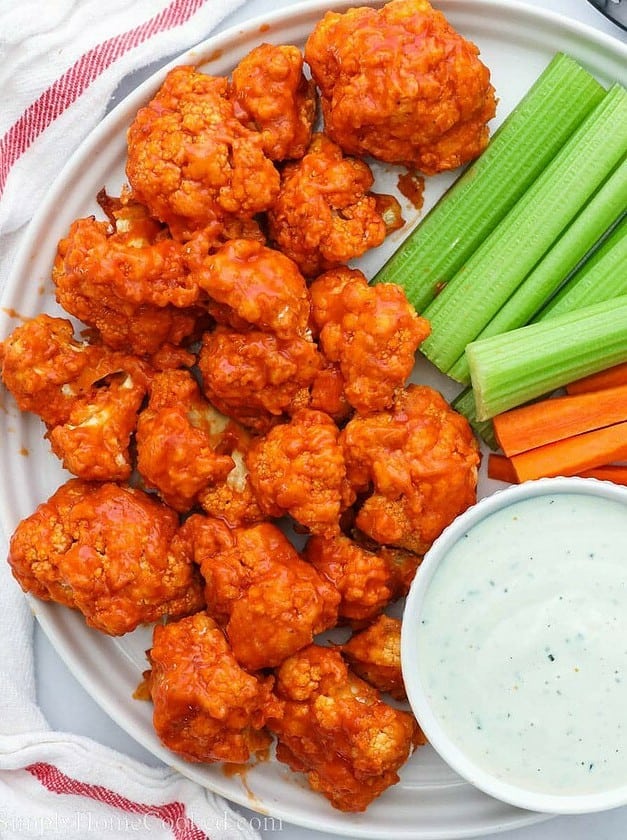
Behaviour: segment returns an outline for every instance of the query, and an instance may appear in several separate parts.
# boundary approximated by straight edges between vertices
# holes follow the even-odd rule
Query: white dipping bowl
[[[545,556],[537,563],[538,547],[556,537],[551,526],[553,513],[566,510],[568,496],[577,495],[574,505],[597,505],[597,520],[604,521],[606,510],[618,526],[614,533],[599,535],[600,547],[615,545],[624,558],[625,574],[619,585],[623,602],[627,597],[627,488],[592,479],[548,478],[509,487],[479,501],[449,525],[429,550],[410,589],[403,615],[401,649],[403,676],[410,706],[431,745],[456,772],[485,793],[515,806],[546,813],[572,814],[604,810],[627,804],[627,722],[627,670],[615,678],[616,656],[627,657],[627,616],[604,620],[606,606],[616,600],[610,595],[593,604],[598,585],[594,580],[575,596],[575,573],[605,563],[603,550],[589,564],[577,554],[589,550],[596,521],[586,520],[585,534],[572,537],[579,567],[564,579],[565,596],[549,593],[559,582],[542,580],[554,557]],[[584,663],[589,638],[602,645],[606,640],[609,663],[604,665],[603,679],[590,679],[596,665],[572,667],[578,655]],[[589,754],[581,753],[589,736],[610,738],[616,736],[601,764],[614,769],[606,779]],[[500,530],[502,555],[519,554],[501,566],[495,541],[493,552],[477,552],[479,536],[495,525]],[[521,556],[521,520],[530,519],[535,556],[527,569]],[[574,720],[587,701],[594,713],[589,721],[578,721],[579,729],[554,727],[556,712]],[[560,653],[551,646],[535,648],[536,632],[545,633],[543,627],[551,628],[553,641],[561,639]],[[467,571],[480,590],[463,590],[478,599],[469,607],[462,596],[462,580]],[[605,705],[598,700],[600,691],[618,708],[618,724],[605,717]],[[536,617],[527,585],[548,594]],[[568,771],[556,782],[546,770],[556,758]],[[514,516],[525,500],[535,500],[537,508],[532,517],[530,505],[522,517]],[[525,724],[526,702],[535,700],[533,691],[549,699],[533,704]],[[506,568],[509,562],[515,598],[509,602]],[[521,759],[527,769],[512,771],[510,758]],[[439,638],[449,640],[445,653],[436,653]],[[573,738],[572,755],[558,740]],[[556,518],[562,534],[568,532],[562,513]],[[540,514],[551,504],[555,505],[548,520]],[[468,567],[460,563],[465,551],[471,553]],[[533,666],[517,680],[529,661],[531,649]],[[466,649],[476,628],[475,649]],[[494,603],[496,619],[493,627],[489,615]],[[582,516],[572,523],[574,535]],[[624,506],[625,524],[617,504]],[[454,669],[455,656],[463,667]],[[494,581],[494,562],[500,569]],[[606,663],[605,653],[595,663]],[[504,746],[511,735],[511,748]]]

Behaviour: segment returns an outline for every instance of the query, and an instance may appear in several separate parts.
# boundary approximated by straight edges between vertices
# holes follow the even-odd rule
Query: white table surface
[[[78,683],[37,626],[35,640],[36,675],[40,705],[53,728],[92,737],[104,744],[152,765],[158,765],[159,761],[133,740],[108,717]],[[627,807],[600,814],[572,817],[560,817],[528,828],[512,831],[503,836],[510,840],[625,840],[627,836]],[[627,40],[627,34],[609,22],[584,0],[526,0],[526,4],[551,10],[587,24],[613,36]],[[292,0],[248,0],[245,4],[223,21],[216,31],[220,31],[272,10],[292,5]],[[308,830],[278,820],[272,830],[261,830],[263,837],[284,840],[333,840],[336,835]],[[242,814],[252,818],[253,813],[238,807]]]

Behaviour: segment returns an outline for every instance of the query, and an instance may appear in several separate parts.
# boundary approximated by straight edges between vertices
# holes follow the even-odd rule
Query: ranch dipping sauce
[[[418,626],[414,629],[422,690],[439,725],[459,749],[479,768],[503,782],[546,794],[573,796],[605,791],[627,785],[627,506],[619,501],[570,491],[523,499],[495,511],[463,533],[443,557],[424,595]]]

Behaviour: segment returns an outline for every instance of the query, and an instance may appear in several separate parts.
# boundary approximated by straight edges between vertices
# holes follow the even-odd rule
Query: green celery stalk
[[[627,90],[616,83],[531,186],[468,261],[464,267],[423,313],[431,322],[431,335],[422,343],[421,350],[440,370],[447,372],[462,354],[467,344],[475,339],[627,153]]]
[[[501,334],[473,342],[466,347],[475,397],[477,420],[486,420],[502,412],[545,394],[570,382],[627,360],[627,294]]]
[[[614,229],[588,262],[584,264],[545,307],[534,320],[542,321],[587,305],[622,295],[627,294],[627,214]],[[627,200],[623,206],[627,207]]]
[[[465,388],[451,403],[453,408],[467,419],[469,424],[477,436],[480,438],[493,450],[499,449],[499,444],[497,442],[493,424],[491,419],[481,421],[477,419],[476,411],[475,396],[472,388]]]
[[[508,331],[527,324],[565,282],[570,285],[570,275],[578,276],[581,262],[613,226],[627,207],[627,158],[614,171],[557,241],[478,335],[477,340]],[[471,380],[467,360],[464,353],[447,372],[454,379],[466,384]],[[615,287],[614,295],[627,293],[627,271],[623,271],[623,288]],[[597,297],[584,302],[591,303],[602,299]],[[576,307],[565,305],[559,311]],[[556,304],[550,303],[545,311]]]
[[[494,134],[486,150],[451,187],[374,277],[373,282],[397,283],[405,288],[408,297],[420,313],[443,285],[450,280],[541,172],[594,107],[602,100],[606,90],[570,56],[558,53]]]

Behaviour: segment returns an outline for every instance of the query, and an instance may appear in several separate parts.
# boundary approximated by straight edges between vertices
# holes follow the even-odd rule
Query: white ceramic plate
[[[454,774],[429,746],[421,749],[403,769],[401,782],[389,790],[361,816],[338,813],[285,766],[272,760],[249,771],[244,779],[226,776],[220,766],[200,766],[182,762],[161,746],[151,727],[151,704],[131,699],[145,664],[144,652],[149,645],[150,634],[147,628],[116,640],[87,629],[78,613],[32,600],[33,609],[46,634],[79,681],[113,719],[154,754],[189,777],[233,801],[302,826],[362,838],[414,838],[420,840],[467,837],[518,827],[544,818],[540,815],[515,809],[486,796]],[[151,97],[165,75],[165,69],[146,82],[116,108],[68,162],[28,230],[4,295],[0,326],[0,337],[5,337],[17,324],[10,310],[29,317],[43,311],[61,315],[54,301],[50,270],[57,242],[75,218],[99,212],[94,197],[104,184],[113,195],[124,182],[125,132],[137,109]],[[498,125],[559,49],[577,58],[605,84],[626,79],[627,49],[617,41],[548,13],[508,0],[437,0],[437,4],[459,31],[479,45],[483,61],[489,66],[499,98]],[[9,397],[3,394],[0,415],[0,517],[8,534],[68,477],[51,454],[39,420],[19,414]],[[301,44],[327,8],[344,9],[356,3],[345,0],[315,0],[218,35],[174,62],[203,64],[208,73],[227,74],[239,59],[261,41]],[[368,274],[377,269],[418,219],[415,211],[405,202],[408,225],[360,263]],[[435,385],[450,399],[458,389],[424,362],[416,368],[415,379]],[[450,174],[429,180],[425,206],[427,210],[453,179]],[[376,171],[378,191],[394,191],[397,174],[393,167],[381,167]],[[497,487],[481,477],[479,494],[484,495]]]

